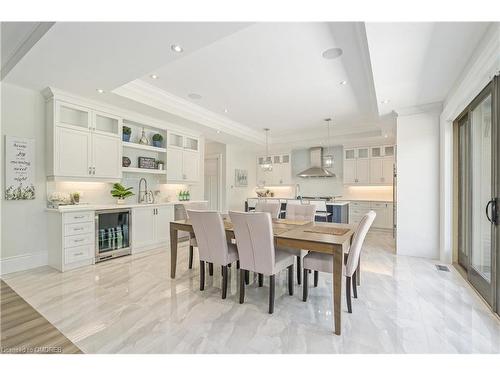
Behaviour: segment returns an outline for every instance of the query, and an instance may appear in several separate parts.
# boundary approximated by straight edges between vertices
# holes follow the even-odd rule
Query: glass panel
[[[282,163],[289,163],[290,156],[288,155],[283,155],[282,158]]]
[[[459,204],[459,214],[458,247],[458,262],[467,269],[468,265],[469,247],[467,243],[468,235],[468,222],[467,218],[468,206],[467,190],[468,182],[468,156],[467,146],[468,142],[468,129],[467,125],[468,121],[468,117],[466,115],[459,123],[459,141],[458,145],[459,149],[458,162],[459,163],[458,170],[459,186],[458,184]]]
[[[472,111],[471,138],[471,162],[472,184],[471,204],[472,208],[472,235],[471,258],[471,265],[486,281],[490,282],[491,278],[491,224],[488,220],[485,213],[485,209],[492,196],[491,187],[492,144],[491,119],[491,95],[489,95]]]
[[[197,151],[198,149],[198,140],[193,138],[186,137],[185,140],[185,148],[190,150],[194,150]]]
[[[264,164],[264,157],[259,157],[258,160],[258,164],[260,165]]]
[[[358,158],[368,158],[368,149],[366,148],[362,148],[358,149]]]
[[[280,156],[274,156],[273,159],[273,163],[275,164],[279,164],[280,162]]]
[[[89,118],[89,112],[81,110],[66,106],[62,103],[59,108],[59,122],[61,123],[84,128],[88,128]]]
[[[118,119],[99,114],[96,114],[96,118],[95,119],[96,123],[95,126],[96,130],[103,132],[110,133],[118,135],[119,133],[119,123]]]
[[[99,215],[99,253],[105,253],[109,251],[125,248],[129,247],[130,238],[129,227],[129,212],[119,212],[117,213],[108,213]]]
[[[371,156],[374,157],[380,157],[381,155],[381,148],[379,147],[375,147],[371,149]]]
[[[385,156],[393,156],[394,154],[394,146],[385,146],[384,153]]]
[[[169,141],[169,145],[179,147],[183,147],[183,136],[171,133],[170,134]]]
[[[349,149],[351,150],[345,150],[345,159],[354,159],[355,157],[355,150],[353,149]]]

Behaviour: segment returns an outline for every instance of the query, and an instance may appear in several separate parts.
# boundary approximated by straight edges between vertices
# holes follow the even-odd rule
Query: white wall
[[[1,165],[2,173],[1,195],[3,199],[4,189],[5,167],[3,160],[5,140],[5,135],[31,138],[35,139],[36,155],[35,164],[35,200],[9,201],[3,200],[2,206],[1,247],[0,259],[2,268],[0,273],[11,269],[21,262],[27,263],[36,266],[46,263],[47,259],[46,212],[45,214],[46,198],[45,167],[45,108],[43,96],[38,92],[3,83],[2,84],[1,108],[2,126],[2,161]]]
[[[226,176],[227,209],[230,210],[244,211],[245,205],[245,200],[249,197],[256,196],[255,190],[256,174],[256,155],[253,151],[242,149],[240,145],[230,144],[232,145],[227,145],[226,152],[227,157]],[[235,187],[235,169],[242,169],[248,171],[248,187]]]
[[[403,115],[397,117],[397,145],[398,149],[397,160],[397,254],[430,258],[435,259],[439,258],[439,119],[440,109],[429,112]]]

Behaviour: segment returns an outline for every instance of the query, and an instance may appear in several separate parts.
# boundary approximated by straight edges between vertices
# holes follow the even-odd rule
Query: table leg
[[[342,277],[342,265],[343,259],[342,248],[334,250],[333,273],[333,293],[334,327],[334,331],[336,335],[341,335],[341,299]]]
[[[171,278],[173,279],[175,278],[176,270],[177,255],[178,237],[178,230],[171,226],[170,227],[170,240],[171,262]]]

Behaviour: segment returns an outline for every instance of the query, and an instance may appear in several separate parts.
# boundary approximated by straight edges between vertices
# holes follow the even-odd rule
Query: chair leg
[[[263,275],[264,274],[260,273],[258,275],[258,286],[261,287],[263,286]]]
[[[297,256],[297,271],[296,269],[297,275],[297,281],[298,285],[301,285],[302,280],[301,257],[299,256]]]
[[[309,270],[305,269],[303,271],[303,301],[305,302],[307,301],[308,293],[308,271]]]
[[[238,269],[240,269],[240,264],[239,259],[236,263],[237,270]]]
[[[244,276],[245,284],[248,285],[249,285],[249,272],[247,269],[245,272],[245,278]]]
[[[353,297],[356,298],[357,298],[357,271],[353,273],[352,279]]]
[[[351,298],[351,277],[346,277],[346,296],[348,311],[350,313],[352,313]]]
[[[357,282],[357,286],[360,286],[360,258],[358,261],[358,265],[356,270],[357,278],[356,276]]]
[[[191,269],[192,269],[193,263],[193,246],[189,246],[189,264],[188,268]]]
[[[269,302],[269,314],[273,314],[274,310],[275,289],[275,275],[271,275],[270,278],[270,283]]]
[[[204,290],[205,278],[205,262],[200,260],[200,291],[202,291]]]
[[[244,303],[245,293],[245,284],[244,280],[245,276],[245,270],[241,269],[240,270],[240,296],[239,303],[242,304]]]
[[[319,272],[315,270],[314,273],[314,287],[317,287],[318,286]]]
[[[228,276],[228,266],[226,265],[227,266],[222,266],[222,273],[223,271],[222,278],[222,299],[226,299],[227,292]]]
[[[294,286],[293,282],[294,274],[294,266],[293,264],[288,267],[288,286],[289,294],[291,297],[294,293]]]
[[[213,263],[208,263],[209,267],[209,276],[213,276]]]

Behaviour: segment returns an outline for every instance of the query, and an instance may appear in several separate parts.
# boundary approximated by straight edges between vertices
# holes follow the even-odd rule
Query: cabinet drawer
[[[65,250],[65,264],[67,264],[79,261],[88,259],[93,257],[95,252],[94,247],[93,245],[86,245],[82,246],[79,246],[66,249]]]
[[[371,207],[372,208],[376,209],[381,208],[386,208],[388,204],[389,203],[383,202],[372,202]]]
[[[94,234],[92,233],[88,233],[90,234],[86,234],[78,235],[68,236],[64,238],[64,246],[65,248],[69,248],[78,246],[89,245],[94,244]]]
[[[86,212],[65,213],[64,216],[64,224],[78,223],[89,222],[94,222],[94,212],[92,211],[84,211]]]
[[[84,223],[80,223],[66,224],[65,227],[64,236],[68,236],[77,235],[81,234],[94,233],[94,223],[92,222],[86,222]]]
[[[352,201],[351,200],[350,205],[354,208],[359,208],[370,209],[370,202]]]

